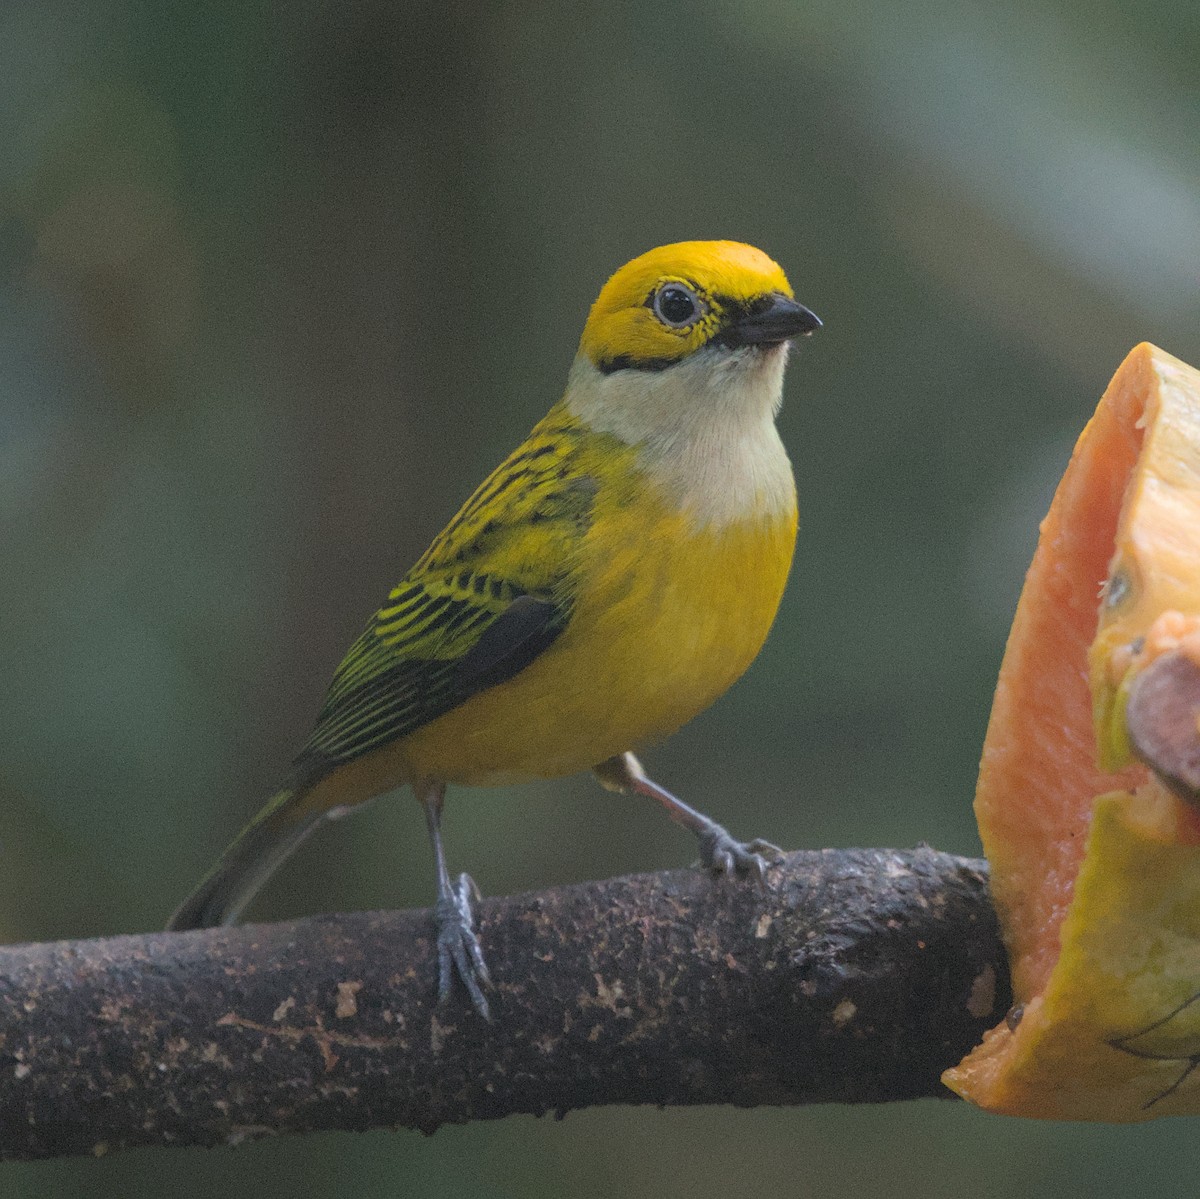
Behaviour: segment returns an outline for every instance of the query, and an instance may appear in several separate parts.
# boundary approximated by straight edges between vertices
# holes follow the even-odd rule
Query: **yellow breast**
[[[707,707],[743,673],[761,648],[776,613],[792,558],[796,528],[795,502],[779,513],[751,516],[719,527],[700,528],[660,490],[642,481],[632,502],[613,502],[598,496],[597,515],[582,548],[581,583],[570,625],[555,644],[515,678],[475,697],[406,738],[394,751],[404,756],[406,776],[486,785],[576,773],[616,754],[661,740]]]

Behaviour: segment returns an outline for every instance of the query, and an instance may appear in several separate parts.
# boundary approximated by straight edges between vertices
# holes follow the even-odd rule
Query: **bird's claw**
[[[699,835],[700,853],[700,864],[718,874],[752,875],[759,885],[766,885],[767,866],[783,858],[783,851],[777,846],[765,840],[757,838],[747,843],[738,842],[721,826],[715,824]]]
[[[493,986],[474,927],[471,899],[480,899],[478,888],[468,874],[462,873],[448,895],[439,897],[434,910],[437,929],[438,969],[438,1004],[443,1005],[449,1001],[455,972],[467,990],[474,1008],[487,1020],[491,1020],[490,1008],[483,990]]]

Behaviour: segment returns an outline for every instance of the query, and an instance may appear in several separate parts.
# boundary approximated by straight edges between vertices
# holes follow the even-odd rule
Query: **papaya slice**
[[[1011,963],[1016,1007],[944,1080],[956,1093],[991,1111],[1035,1117],[1127,1122],[1200,1110],[1200,818],[1196,803],[1135,759],[1126,716],[1138,680],[1163,655],[1184,653],[1200,666],[1200,372],[1144,342],[1121,365],[1082,434],[1044,522],[1009,637],[981,759],[975,810],[992,877],[993,895]]]

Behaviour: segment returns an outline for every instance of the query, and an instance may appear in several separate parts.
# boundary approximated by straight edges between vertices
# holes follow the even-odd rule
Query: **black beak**
[[[731,348],[778,345],[798,335],[808,335],[823,325],[820,319],[806,307],[780,293],[776,293],[755,301],[730,324],[719,337],[720,341]]]

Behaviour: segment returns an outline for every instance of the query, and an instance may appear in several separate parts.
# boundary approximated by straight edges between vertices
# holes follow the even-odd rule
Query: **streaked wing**
[[[299,771],[319,774],[416,730],[482,690],[510,679],[549,647],[569,622],[574,600],[576,550],[589,525],[596,485],[583,469],[583,433],[556,408],[534,431],[529,440],[486,480],[389,597],[338,667],[313,733],[295,764]]]

